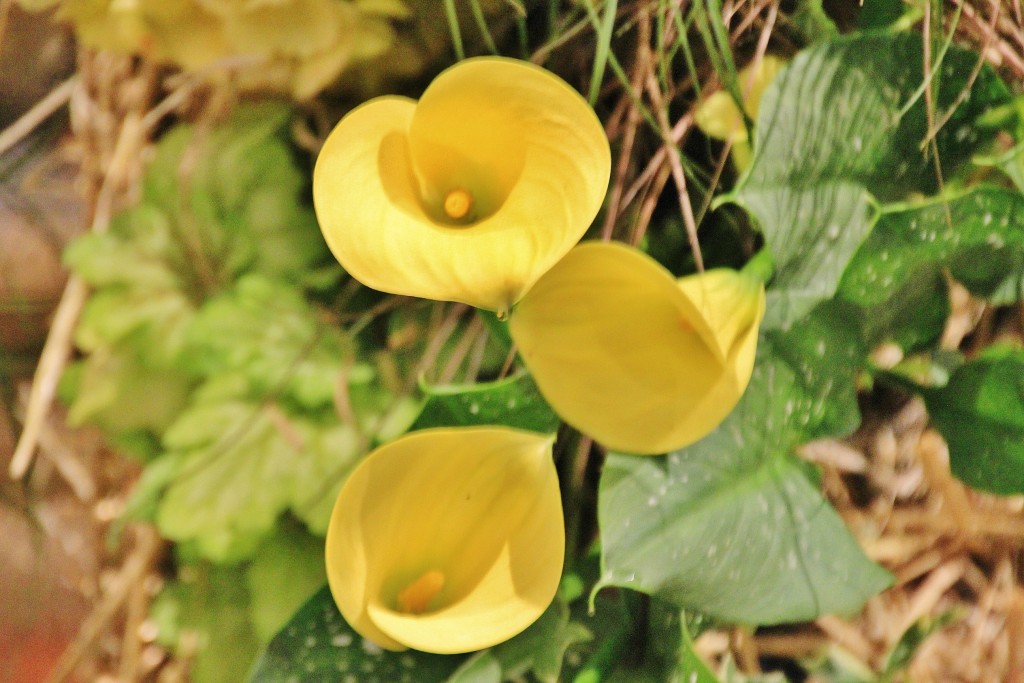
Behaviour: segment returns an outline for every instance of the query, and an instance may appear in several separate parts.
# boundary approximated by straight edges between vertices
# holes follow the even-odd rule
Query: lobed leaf
[[[178,578],[166,585],[151,607],[150,615],[158,627],[158,641],[166,647],[178,649],[192,657],[190,673],[194,679],[206,683],[235,683],[245,675],[258,651],[258,644],[249,619],[249,597],[241,567],[217,567],[201,562],[183,569]]]
[[[261,540],[271,532],[279,515],[290,508],[310,520],[316,530],[324,528],[331,491],[340,486],[346,474],[362,453],[359,441],[345,425],[320,424],[305,416],[290,414],[276,403],[255,401],[247,397],[244,379],[226,374],[200,388],[192,405],[185,409],[164,435],[165,454],[160,457],[174,460],[180,468],[163,495],[156,513],[156,523],[166,537],[179,542],[194,541],[201,555],[218,562],[235,561],[250,556]]]

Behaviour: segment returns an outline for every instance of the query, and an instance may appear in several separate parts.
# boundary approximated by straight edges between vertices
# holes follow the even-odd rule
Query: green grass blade
[[[445,11],[452,39],[453,47],[455,53],[456,59],[460,61],[465,58],[465,54],[457,12],[455,7],[454,0],[444,0]]]

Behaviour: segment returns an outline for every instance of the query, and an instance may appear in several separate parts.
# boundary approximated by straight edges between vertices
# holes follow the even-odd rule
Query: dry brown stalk
[[[156,554],[162,546],[154,529],[147,525],[134,525],[130,527],[134,540],[134,547],[101,601],[83,624],[75,640],[64,652],[48,678],[46,683],[60,683],[69,680],[81,660],[85,657],[118,612],[124,605],[133,587],[142,583],[146,573],[151,567]]]
[[[677,143],[673,137],[673,127],[668,123],[667,106],[653,72],[648,74],[646,81],[646,90],[653,106],[661,131],[671,174],[675,184],[683,220],[695,262],[697,272],[703,272],[704,266],[697,231],[697,226],[687,187],[685,174],[680,157],[680,151]],[[682,138],[692,125],[694,110],[690,109],[675,126],[683,129],[679,137]]]
[[[629,93],[624,93],[620,101],[626,112],[624,125],[622,129],[622,139],[612,181],[605,218],[600,237],[606,241],[610,240],[613,236],[619,214],[627,174],[633,162],[633,152],[638,128],[641,124],[642,118],[638,106]],[[637,43],[631,80],[631,89],[634,93],[642,91],[643,83],[650,69],[650,51],[649,44],[651,39],[650,20],[645,13],[639,17]]]
[[[87,297],[88,287],[77,275],[71,275],[57,309],[35,373],[25,411],[24,426],[9,467],[9,474],[14,479],[21,479],[29,469],[56,393],[57,384],[73,348],[72,336],[80,313]],[[147,132],[142,126],[142,108],[148,106],[148,101],[142,95],[152,90],[145,85],[138,85],[134,88],[126,88],[128,95],[124,97],[131,108],[123,114],[115,136],[107,141],[107,164],[102,168],[103,178],[94,197],[91,231],[105,232],[118,202],[127,196],[139,177],[139,160],[143,158],[142,150],[148,143]],[[88,97],[71,95],[72,121],[82,121],[83,115],[75,109],[81,103],[88,107]],[[122,59],[121,63],[115,62],[107,78],[121,79],[127,59]],[[89,75],[83,74],[73,81],[74,91],[89,88]],[[137,77],[155,82],[155,71],[150,67],[142,66]],[[111,85],[100,78],[100,90],[108,100],[112,98]],[[88,174],[93,170],[83,166],[81,173]],[[109,119],[100,117],[102,123]]]

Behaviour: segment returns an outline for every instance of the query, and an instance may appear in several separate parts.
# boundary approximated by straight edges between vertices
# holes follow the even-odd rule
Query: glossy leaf
[[[807,620],[827,612],[851,612],[891,581],[889,574],[869,561],[834,510],[806,477],[803,466],[792,457],[792,449],[822,423],[821,397],[806,394],[795,370],[766,350],[759,358],[748,390],[735,410],[715,432],[692,446],[659,459],[611,455],[605,465],[599,491],[599,520],[602,532],[603,585],[623,586],[654,595],[680,607],[694,609],[725,621],[760,624]]]
[[[467,657],[463,655],[445,656],[412,651],[398,653],[383,650],[359,635],[345,622],[338,610],[328,588],[324,585],[292,618],[288,624],[271,642],[257,661],[250,678],[251,683],[317,683],[327,680],[364,683],[443,683]]]
[[[977,358],[957,368],[942,389],[923,389],[923,395],[933,424],[943,435],[949,446],[951,471],[960,479],[973,488],[1000,494],[1024,493],[1024,350],[993,346]]]
[[[493,675],[495,665],[502,681],[532,672],[543,683],[557,683],[565,649],[589,638],[589,630],[570,620],[566,604],[557,599],[534,624],[518,636],[478,655],[437,655],[414,651],[394,652],[379,649],[363,639],[344,622],[328,590],[325,586],[299,610],[273,640],[262,655],[251,678],[252,683],[318,683],[324,680],[348,681],[346,675],[354,676],[353,681],[368,683],[378,680],[388,683],[449,683],[468,680],[457,676]]]
[[[782,314],[770,310],[768,319],[785,326],[802,316],[817,301],[831,296],[849,260],[869,231],[873,222],[871,197],[884,201],[899,199],[912,192],[934,193],[936,185],[934,168],[918,147],[927,130],[927,117],[920,91],[923,46],[917,34],[866,34],[848,36],[801,51],[765,92],[756,126],[754,163],[735,195],[737,200],[756,216],[774,256],[777,269],[774,288],[802,293],[800,297],[785,299],[791,309]],[[964,102],[958,105],[935,139],[946,180],[952,178],[970,155],[990,138],[990,134],[970,125],[978,116],[1009,99],[1006,88],[990,69],[983,67]],[[938,73],[942,87],[934,86],[937,110],[946,111],[969,80],[976,62],[975,55],[950,47]]]
[[[864,317],[858,308],[840,301],[828,301],[820,304],[789,331],[770,330],[765,334],[771,343],[770,350],[794,372],[795,391],[811,399],[807,409],[794,417],[801,428],[801,439],[808,440],[829,436],[838,437],[847,436],[855,430],[861,421],[857,395],[856,380],[869,350],[861,335]]]
[[[1024,196],[1015,191],[984,186],[948,200],[935,200],[919,206],[884,211],[871,235],[855,255],[840,283],[840,295],[862,306],[883,311],[906,287],[921,289],[921,281],[948,268],[951,276],[979,296],[1001,295],[1003,299],[1017,300],[1024,286]]]
[[[445,426],[499,425],[544,433],[555,433],[560,420],[543,399],[531,377],[527,373],[492,382],[472,385],[438,386],[423,387],[427,397],[421,412],[411,430]]]

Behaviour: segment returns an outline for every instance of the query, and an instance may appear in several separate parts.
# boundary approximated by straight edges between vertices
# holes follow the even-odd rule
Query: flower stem
[[[766,246],[757,253],[745,264],[741,270],[742,273],[761,282],[767,284],[774,274],[774,260],[770,251]]]

